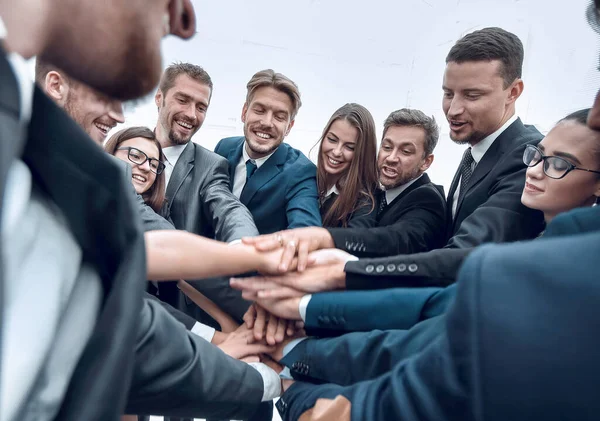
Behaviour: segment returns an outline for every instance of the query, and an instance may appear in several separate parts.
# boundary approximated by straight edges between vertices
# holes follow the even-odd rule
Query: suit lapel
[[[195,145],[190,140],[177,161],[170,178],[166,191],[165,196],[168,203],[168,210],[169,210],[174,198],[185,179],[192,170],[194,166],[195,156]]]
[[[400,194],[390,203],[384,208],[380,215],[377,216],[380,221],[386,213],[402,200],[402,198],[409,194],[412,191],[426,184],[430,183],[430,180],[427,174],[424,173],[422,176],[407,188]],[[385,194],[385,192],[382,193]]]
[[[233,190],[233,184],[235,176],[235,171],[238,164],[242,156],[242,149],[245,143],[245,139],[242,137],[239,143],[233,148],[232,148],[227,156],[227,158],[229,165],[229,169],[230,185]]]
[[[249,179],[242,192],[240,198],[242,203],[247,205],[258,190],[281,172],[281,167],[286,161],[288,145],[284,143],[282,143],[271,157],[259,168],[255,172],[253,176]]]

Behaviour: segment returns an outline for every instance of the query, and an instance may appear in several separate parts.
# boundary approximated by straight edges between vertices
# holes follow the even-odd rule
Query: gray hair
[[[424,150],[425,148],[425,156],[432,154],[437,144],[439,137],[439,128],[433,116],[429,117],[419,110],[414,109],[402,108],[391,113],[386,119],[384,123],[384,130],[383,134],[384,138],[388,129],[393,126],[403,126],[420,127],[426,132]]]

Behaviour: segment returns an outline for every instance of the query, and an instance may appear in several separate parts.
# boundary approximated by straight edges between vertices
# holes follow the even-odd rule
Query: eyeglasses
[[[143,165],[147,161],[149,162],[149,166],[151,171],[158,175],[162,173],[165,168],[165,164],[157,159],[153,158],[149,158],[144,152],[136,148],[132,147],[124,147],[120,148],[117,148],[117,150],[128,150],[128,159],[135,164],[139,165]]]
[[[567,175],[570,172],[574,170],[580,170],[600,174],[600,171],[596,171],[577,167],[561,157],[551,156],[544,156],[541,150],[537,147],[533,145],[527,145],[523,155],[523,162],[529,167],[534,167],[541,161],[543,161],[543,172],[549,177],[555,179],[560,179]]]

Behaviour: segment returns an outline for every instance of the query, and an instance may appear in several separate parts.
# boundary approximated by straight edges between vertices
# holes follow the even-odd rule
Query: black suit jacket
[[[600,374],[600,364],[597,357],[598,340],[594,334],[600,321],[597,309],[600,296],[596,260],[600,252],[600,209],[587,209],[555,219],[566,229],[557,227],[555,233],[573,233],[579,228],[595,231],[557,238],[545,237],[535,241],[517,244],[484,246],[473,253],[462,267],[455,300],[438,335],[425,349],[401,361],[390,371],[373,380],[342,387],[331,385],[315,386],[297,383],[284,394],[278,404],[285,420],[297,419],[320,398],[331,399],[337,396],[339,405],[350,410],[352,420],[412,420],[416,419],[455,420],[596,420],[600,411],[596,385]],[[329,419],[327,405],[320,407],[321,419]],[[361,362],[357,362],[350,367],[361,367]],[[362,348],[370,347],[363,342]]]
[[[375,257],[422,252],[443,246],[446,239],[446,206],[442,188],[435,185],[431,182],[427,174],[423,175],[385,207],[383,211],[377,216],[377,226],[370,228],[333,228],[329,229],[336,247],[360,257]]]
[[[65,396],[56,419],[61,421],[80,420],[118,420],[124,409],[130,384],[144,384],[146,389],[133,388],[130,393],[131,407],[140,413],[150,408],[158,413],[171,411],[175,399],[179,404],[177,411],[197,416],[216,416],[245,417],[255,410],[262,396],[262,380],[255,370],[228,357],[213,346],[186,332],[184,327],[155,305],[142,300],[146,269],[144,242],[131,194],[130,180],[125,180],[118,166],[61,110],[36,87],[31,120],[26,137],[19,121],[20,104],[16,80],[4,55],[0,54],[0,200],[3,200],[8,168],[14,159],[21,157],[31,171],[33,180],[63,213],[86,261],[98,271],[103,287],[102,306],[91,336],[69,382]],[[246,379],[245,390],[231,390],[231,383],[236,383],[239,375]],[[161,394],[145,394],[147,389],[162,390]],[[0,284],[19,281],[3,279],[0,270]],[[223,372],[233,375],[224,383]],[[147,358],[151,354],[165,358]],[[205,399],[214,403],[203,406]],[[200,399],[202,391],[208,393]]]

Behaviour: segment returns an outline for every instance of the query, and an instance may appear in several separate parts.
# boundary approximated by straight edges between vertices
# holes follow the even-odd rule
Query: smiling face
[[[543,162],[527,169],[525,187],[523,191],[521,201],[526,207],[543,211],[546,222],[550,222],[557,214],[579,207],[592,205],[600,193],[600,175],[578,170],[573,170],[560,179],[553,179],[545,175],[543,171]],[[600,167],[598,149],[600,145],[600,133],[596,132],[584,125],[574,121],[563,121],[553,128],[538,146],[545,156],[557,156],[565,159],[577,167],[599,171]]]
[[[123,110],[121,102],[117,100],[113,100],[89,87],[77,82],[70,82],[64,106],[65,110],[84,130],[95,142],[102,146],[108,132],[118,124],[124,122]]]
[[[377,160],[380,182],[387,190],[404,184],[414,179],[428,169],[433,160],[433,153],[425,157],[425,141],[426,133],[423,128],[414,126],[390,126],[385,133],[380,147]]]
[[[292,100],[286,93],[269,86],[265,86],[257,89],[249,100],[249,103],[244,104],[241,118],[244,123],[244,134],[247,145],[247,151],[250,157],[255,159],[267,156],[275,150],[283,141],[293,126],[295,120],[292,120],[293,106]]]
[[[205,119],[211,95],[211,88],[207,85],[196,80],[185,74],[180,74],[175,80],[174,85],[164,94],[159,90],[155,97],[155,102],[159,110],[157,129],[157,135],[163,147],[185,144],[189,142],[194,134],[199,130]]]
[[[148,160],[140,165],[133,163],[128,157],[128,150],[120,149],[131,147],[135,148],[146,154],[148,158],[153,158],[159,160],[159,151],[157,146],[151,140],[139,137],[135,138],[129,139],[119,144],[115,152],[115,156],[125,162],[129,163],[132,168],[132,183],[137,193],[141,195],[150,189],[156,180],[157,175],[150,170],[150,165]]]
[[[328,184],[333,185],[349,168],[354,156],[355,149],[359,134],[358,129],[343,118],[334,121],[325,135],[321,143],[320,153],[321,155],[321,161],[330,182]]]
[[[458,63],[452,61],[447,64],[443,81],[443,110],[450,125],[450,138],[459,145],[468,143],[472,146],[497,130],[514,114],[514,103],[522,91],[522,82],[518,79],[505,89],[504,80],[500,73],[501,62],[497,60],[490,61],[470,61]]]

